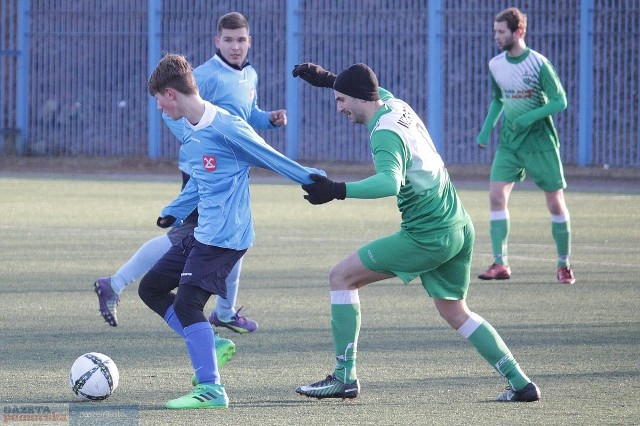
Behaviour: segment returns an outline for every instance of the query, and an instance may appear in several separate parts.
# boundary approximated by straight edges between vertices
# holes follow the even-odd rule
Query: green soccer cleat
[[[221,384],[212,384],[208,385],[197,385],[193,391],[188,394],[176,399],[170,400],[165,404],[165,408],[170,409],[219,409],[228,408],[229,400],[223,385]]]
[[[236,345],[232,340],[220,337],[216,332],[215,334],[215,347],[216,353],[217,365],[219,369],[223,367],[232,359],[236,352]]]
[[[309,397],[321,399],[326,398],[333,398],[352,399],[357,397],[360,392],[360,387],[358,379],[353,383],[347,384],[339,380],[333,375],[328,375],[325,379],[305,386],[300,386],[296,388],[296,392],[302,395]]]

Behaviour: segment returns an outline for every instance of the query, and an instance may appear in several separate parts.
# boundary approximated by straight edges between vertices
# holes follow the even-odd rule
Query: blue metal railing
[[[258,100],[264,110],[288,108],[289,124],[286,129],[259,132],[268,143],[293,158],[314,161],[370,162],[366,129],[352,124],[336,113],[331,91],[314,88],[290,76],[293,63],[312,60],[337,73],[354,62],[367,62],[376,72],[382,85],[409,103],[423,117],[441,154],[449,164],[490,163],[493,150],[477,150],[474,140],[485,116],[490,94],[487,62],[498,53],[491,34],[494,15],[508,4],[500,0],[431,0],[326,0],[318,3],[299,0],[246,0],[207,2],[195,0],[79,0],[72,9],[66,1],[7,0],[3,3],[0,66],[5,83],[0,85],[3,133],[17,135],[16,150],[25,155],[79,155],[177,157],[177,143],[166,129],[145,87],[149,72],[166,51],[184,53],[194,66],[208,59],[214,52],[215,23],[220,15],[235,9],[248,16],[254,41],[248,57],[259,73]],[[567,91],[569,108],[553,117],[561,137],[561,154],[566,164],[640,167],[640,76],[640,10],[634,1],[580,0],[530,0],[525,11],[530,18],[526,44],[551,59]],[[497,143],[497,129],[492,133],[491,148]]]

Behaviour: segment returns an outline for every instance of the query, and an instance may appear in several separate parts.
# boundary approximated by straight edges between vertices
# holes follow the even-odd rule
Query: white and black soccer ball
[[[72,365],[69,377],[69,385],[74,393],[81,398],[87,400],[103,400],[107,398],[114,392],[118,385],[119,381],[119,372],[117,366],[111,358],[101,353],[91,352],[78,357]]]

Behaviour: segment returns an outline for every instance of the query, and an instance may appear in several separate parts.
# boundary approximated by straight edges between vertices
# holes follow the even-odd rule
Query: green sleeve
[[[405,171],[405,163],[403,159],[405,156],[405,150],[404,145],[400,137],[394,132],[387,130],[380,130],[373,133],[371,139],[371,145],[374,158],[374,165],[376,174],[359,181],[346,183],[346,194],[347,198],[371,199],[398,195]]]
[[[476,139],[477,144],[482,145],[487,145],[491,132],[497,123],[500,116],[503,110],[502,93],[500,88],[493,77],[491,75],[492,99],[489,105],[488,112],[481,130]]]
[[[565,92],[559,79],[555,71],[550,63],[544,63],[540,71],[540,83],[542,91],[547,95],[548,101],[545,105],[530,111],[517,118],[513,124],[518,128],[526,128],[530,126],[535,122],[567,108],[567,100]]]

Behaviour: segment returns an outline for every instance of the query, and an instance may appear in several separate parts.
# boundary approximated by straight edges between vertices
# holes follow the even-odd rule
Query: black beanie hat
[[[356,98],[368,101],[375,101],[380,100],[378,92],[378,82],[375,73],[366,64],[361,63],[352,65],[345,70],[338,74],[333,86],[333,89],[346,95]]]

